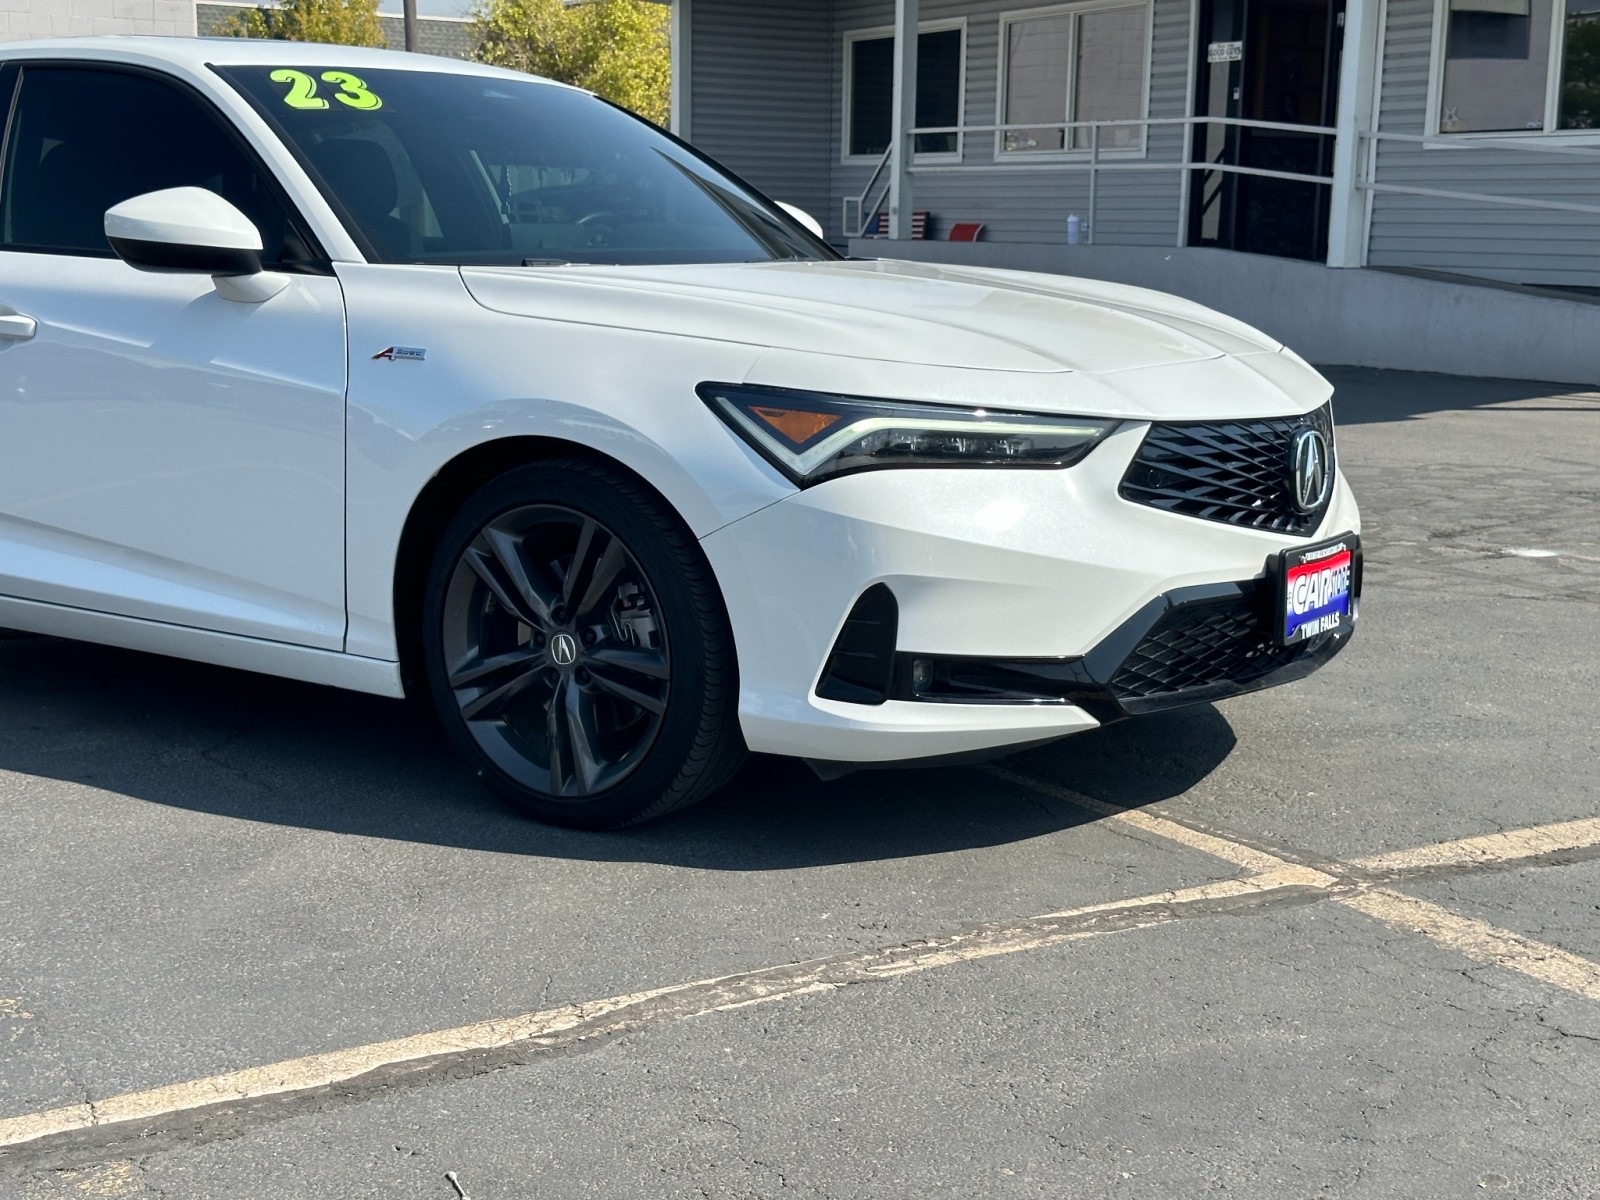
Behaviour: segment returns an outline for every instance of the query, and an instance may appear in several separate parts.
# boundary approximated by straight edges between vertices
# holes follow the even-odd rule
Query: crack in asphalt
[[[1342,902],[1399,930],[1406,927],[1393,914],[1382,916],[1382,905],[1425,904],[1379,885],[1409,878],[1442,878],[1529,865],[1554,866],[1600,855],[1564,849],[1509,862],[1466,861],[1367,873],[1279,847],[1257,848],[1240,838],[1150,810],[1127,810],[1007,771],[1004,777],[1096,816],[1122,816],[1113,829],[1170,852],[1188,830],[1187,848],[1231,860],[1242,872],[1238,879],[1019,920],[990,923],[940,935],[550,1010],[389,1044],[426,1043],[433,1051],[378,1061],[366,1068],[297,1082],[293,1072],[340,1058],[338,1053],[97,1101],[86,1094],[79,1119],[69,1109],[0,1121],[0,1172],[9,1175],[63,1169],[174,1148],[238,1136],[261,1125],[433,1083],[479,1076],[554,1055],[595,1049],[623,1035],[713,1013],[901,978],[912,973],[1190,919],[1257,916],[1329,901]],[[289,1081],[279,1084],[232,1082],[245,1076],[265,1080],[277,1073]],[[380,1057],[384,1045],[344,1053]],[[1462,976],[1483,984],[1471,967]],[[141,1103],[151,1110],[127,1115]],[[179,1103],[159,1098],[171,1092]]]
[[[712,1013],[813,993],[830,993],[861,984],[885,982],[962,961],[997,956],[1188,919],[1266,911],[1326,900],[1333,893],[1297,883],[1224,895],[1150,901],[986,925],[888,947],[849,953],[621,998],[624,1003],[573,1006],[570,1021],[507,1044],[432,1054],[425,1058],[384,1064],[352,1077],[304,1088],[178,1109],[135,1120],[105,1121],[94,1103],[89,1108],[97,1120],[81,1127],[32,1138],[0,1151],[0,1172],[10,1175],[73,1167],[125,1156],[131,1148],[143,1156],[173,1147],[237,1136],[264,1123],[359,1102],[403,1088],[482,1075],[555,1054],[590,1050],[620,1035]]]

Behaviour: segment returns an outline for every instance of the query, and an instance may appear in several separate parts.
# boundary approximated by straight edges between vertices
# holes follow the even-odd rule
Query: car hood
[[[1076,277],[884,260],[639,267],[463,268],[462,281],[477,303],[496,312],[742,344],[766,350],[745,381],[880,394],[964,401],[976,394],[992,405],[1006,392],[1019,407],[1130,416],[1172,415],[1171,387],[1192,391],[1205,375],[1234,392],[1229,415],[1304,410],[1325,387],[1293,387],[1296,398],[1286,400],[1281,383],[1303,373],[1321,381],[1275,341],[1248,326],[1187,300],[1150,290]],[[1069,395],[1060,385],[1064,373],[1088,377],[1076,381]],[[1211,415],[1187,405],[1182,416]]]

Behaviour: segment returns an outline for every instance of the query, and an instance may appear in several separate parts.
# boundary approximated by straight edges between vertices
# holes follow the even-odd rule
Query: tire
[[[652,491],[618,471],[579,458],[532,463],[498,477],[468,499],[436,547],[423,598],[422,647],[429,693],[449,736],[488,787],[523,812],[545,822],[586,829],[612,828],[647,820],[690,805],[725,784],[747,753],[738,727],[736,658],[725,610],[711,570],[688,528]]]

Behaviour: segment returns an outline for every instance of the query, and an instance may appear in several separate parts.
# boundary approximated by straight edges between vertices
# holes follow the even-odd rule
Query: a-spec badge
[[[424,361],[426,356],[426,348],[391,346],[372,356],[373,360],[407,361]]]

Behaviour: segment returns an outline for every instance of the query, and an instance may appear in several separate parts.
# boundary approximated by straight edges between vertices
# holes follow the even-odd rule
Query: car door
[[[212,104],[184,84],[151,72],[105,65],[26,62],[0,79],[0,94],[14,96],[0,182],[0,595],[308,646],[341,650],[345,627],[343,516],[345,327],[342,293],[277,185]],[[116,257],[103,234],[105,208],[137,194],[177,186],[205,186],[241,208],[262,231],[267,268],[289,272],[290,286],[263,304],[226,299],[204,274],[160,274],[136,270]]]

